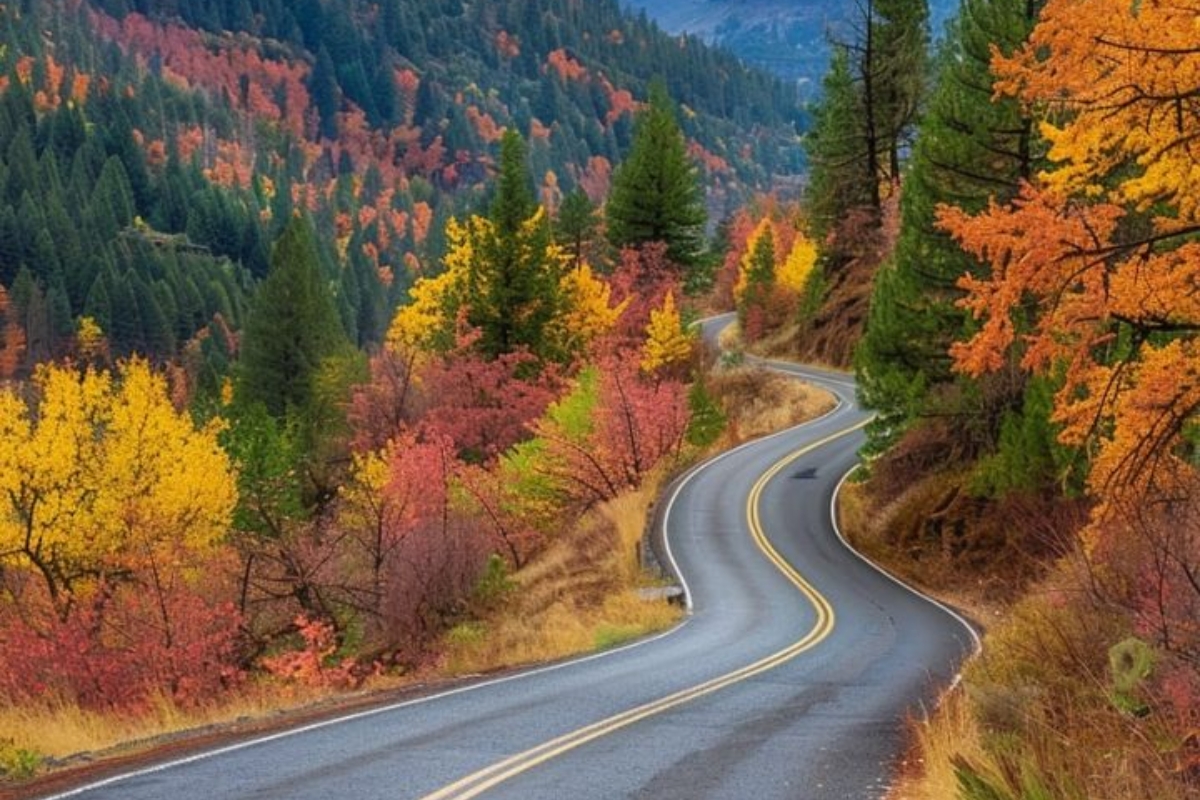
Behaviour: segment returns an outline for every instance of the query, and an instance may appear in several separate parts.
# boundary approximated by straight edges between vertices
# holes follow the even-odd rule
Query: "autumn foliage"
[[[768,197],[760,200],[756,207],[739,210],[728,225],[729,246],[717,278],[716,293],[719,300],[730,304],[738,310],[743,334],[749,342],[755,341],[787,324],[797,321],[817,265],[817,247],[805,234],[803,217],[798,209]]]
[[[1195,537],[1198,490],[1196,423],[1200,405],[1200,313],[1195,290],[1200,270],[1200,187],[1195,180],[1200,126],[1194,99],[1200,86],[1200,49],[1196,45],[1196,9],[1179,4],[1114,0],[1049,0],[1027,45],[1010,56],[994,55],[999,91],[1014,95],[1040,118],[1051,165],[1007,204],[992,203],[978,215],[950,207],[940,209],[939,224],[989,270],[958,281],[967,294],[962,304],[976,319],[973,335],[952,349],[959,371],[977,378],[1015,364],[1056,384],[1052,415],[1060,441],[1086,457],[1086,488],[1095,505],[1080,548],[1088,570],[1087,591],[1107,608],[1120,610],[1134,638],[1110,649],[1113,703],[1146,721],[1121,720],[1122,729],[1140,732],[1161,725],[1161,742],[1153,758],[1169,754],[1179,786],[1193,787],[1199,764],[1194,754],[1200,635],[1195,618],[1200,605],[1200,544]],[[1141,649],[1162,661],[1132,677],[1122,674],[1122,661]]]
[[[967,306],[981,322],[978,334],[954,350],[960,368],[974,375],[998,368],[1013,347],[1029,370],[1064,373],[1054,415],[1065,442],[1094,449],[1090,483],[1098,497],[1175,495],[1178,465],[1188,458],[1187,430],[1200,404],[1196,336],[1200,310],[1190,289],[1200,268],[1200,250],[1191,236],[1200,221],[1196,183],[1186,178],[1197,157],[1193,143],[1198,121],[1183,106],[1200,80],[1200,53],[1191,44],[1193,14],[1163,3],[1131,4],[1095,0],[1085,3],[1050,2],[1028,46],[1010,59],[997,59],[995,66],[1007,91],[1019,92],[1023,101],[1052,108],[1054,122],[1043,123],[1055,166],[1008,206],[994,206],[976,218],[945,208],[940,221],[968,250],[993,266],[989,277],[963,279]],[[1040,303],[1032,322],[1022,311],[1028,297]]]
[[[199,428],[171,405],[164,379],[139,360],[124,364],[116,373],[45,365],[39,372],[30,401],[8,390],[0,395],[0,505],[0,635],[6,656],[0,663],[0,690],[13,699],[41,689],[87,705],[122,705],[141,702],[154,692],[195,700],[239,675],[236,646],[239,621],[230,604],[200,582],[200,566],[220,563],[235,495],[229,460],[217,444],[215,425]]]

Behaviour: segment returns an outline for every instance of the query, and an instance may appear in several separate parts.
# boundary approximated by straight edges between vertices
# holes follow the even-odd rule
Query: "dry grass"
[[[84,709],[75,704],[50,701],[35,705],[0,707],[0,750],[6,749],[11,753],[23,750],[50,759],[50,763],[69,761],[72,756],[136,751],[162,743],[164,737],[186,731],[194,731],[237,722],[266,719],[288,709],[311,705],[328,699],[332,694],[312,689],[298,689],[265,684],[244,689],[209,707],[185,708],[161,698],[138,714],[119,714]]]
[[[1064,566],[1027,598],[989,635],[986,653],[967,668],[961,690],[948,698],[931,721],[914,726],[915,752],[889,800],[923,800],[1042,797],[1069,800],[1144,800],[1186,800],[1200,796],[1200,787],[1177,769],[1184,746],[1171,732],[1168,717],[1151,712],[1143,716],[1124,712],[1113,701],[1113,686],[1107,668],[1107,647],[1129,635],[1119,615],[1085,602],[1070,568]],[[965,765],[991,788],[963,794],[960,789],[954,765]]]
[[[909,728],[913,743],[912,752],[901,766],[900,772],[888,795],[889,800],[947,800],[958,797],[958,783],[953,766],[954,759],[964,759],[974,764],[985,763],[986,757],[975,722],[965,695],[957,690],[945,696],[936,714],[932,719],[911,722]]]
[[[457,626],[446,637],[446,669],[452,674],[480,673],[517,665],[553,660],[603,649],[669,627],[679,620],[681,611],[665,601],[645,599],[638,590],[651,582],[640,566],[639,549],[653,497],[657,494],[658,481],[606,503],[586,515],[569,535],[554,542],[540,558],[514,576],[517,587],[505,604],[484,618]]]
[[[728,425],[723,445],[727,446],[778,431],[816,417],[832,409],[836,402],[828,392],[783,375],[750,367],[739,367],[718,371],[711,377],[709,389],[726,411]]]
[[[1116,609],[1093,601],[1085,568],[1076,560],[1043,558],[1042,570],[1032,573],[1020,565],[1008,574],[1019,584],[1021,600],[1013,600],[1012,588],[997,599],[993,567],[943,557],[929,558],[923,543],[894,529],[908,518],[935,516],[948,508],[946,485],[935,480],[909,489],[881,508],[862,486],[849,486],[841,496],[841,523],[855,546],[894,572],[990,624],[983,655],[968,663],[959,689],[947,695],[930,720],[911,723],[911,750],[889,795],[889,800],[1009,799],[1016,798],[1196,800],[1200,786],[1177,767],[1187,757],[1187,743],[1171,732],[1170,714],[1130,715],[1115,705],[1108,663],[1109,646],[1129,636],[1128,620]],[[1000,505],[991,515],[1026,531],[1072,524],[1079,512],[1066,506],[1057,511],[1018,509]],[[954,765],[968,766],[981,783],[972,794],[962,788]]]

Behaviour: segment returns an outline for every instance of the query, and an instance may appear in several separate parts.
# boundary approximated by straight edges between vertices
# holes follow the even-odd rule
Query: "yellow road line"
[[[752,538],[764,554],[813,606],[817,617],[813,627],[801,638],[784,649],[736,670],[577,729],[495,763],[425,796],[422,800],[469,800],[505,781],[569,751],[642,720],[748,679],[775,668],[816,646],[831,634],[835,625],[835,610],[825,597],[780,555],[763,530],[759,514],[759,502],[766,485],[783,470],[799,458],[863,427],[864,421],[800,448],[777,462],[756,481],[747,498],[747,519]]]

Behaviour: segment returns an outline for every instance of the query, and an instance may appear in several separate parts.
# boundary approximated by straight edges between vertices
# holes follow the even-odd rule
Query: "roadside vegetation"
[[[436,269],[417,269],[382,341],[364,349],[346,322],[355,312],[324,271],[331,244],[319,236],[320,220],[301,207],[289,208],[269,246],[261,280],[250,286],[244,314],[219,331],[220,360],[200,344],[179,361],[166,349],[135,357],[112,333],[113,315],[63,317],[70,329],[51,356],[32,357],[27,312],[35,294],[17,293],[15,314],[0,288],[5,383],[0,395],[0,778],[22,782],[46,771],[230,732],[261,729],[384,699],[407,687],[610,648],[672,625],[680,618],[643,554],[653,503],[669,478],[717,449],[801,420],[825,401],[778,378],[715,367],[689,323],[694,296],[711,284],[714,256],[707,240],[701,174],[665,87],[655,83],[635,115],[628,155],[612,175],[612,193],[601,208],[580,191],[548,201],[531,174],[530,144],[512,128],[499,133],[486,203],[444,222]],[[52,109],[25,105],[20,90],[46,80],[36,70],[8,85],[3,108],[51,128]]]
[[[1200,627],[1200,542],[1196,532],[1196,310],[1190,298],[1195,262],[1195,186],[1182,177],[1195,168],[1194,115],[1186,101],[1200,71],[1190,40],[1195,14],[1161,3],[965,0],[931,62],[929,86],[888,82],[899,61],[887,49],[907,21],[920,23],[917,2],[900,9],[883,1],[864,4],[859,36],[834,61],[809,146],[813,169],[806,205],[809,220],[829,220],[818,235],[826,308],[839,308],[836,323],[820,311],[787,342],[794,321],[773,327],[761,340],[775,352],[819,347],[830,364],[853,357],[862,402],[876,412],[858,481],[843,497],[843,521],[856,546],[905,579],[965,610],[986,630],[983,653],[967,665],[962,682],[928,718],[912,720],[913,744],[890,796],[907,800],[1032,800],[1036,798],[1192,798],[1200,796]],[[919,109],[900,128],[901,151],[886,122],[905,108]],[[846,342],[847,309],[864,327]],[[892,106],[908,87],[915,104]]]

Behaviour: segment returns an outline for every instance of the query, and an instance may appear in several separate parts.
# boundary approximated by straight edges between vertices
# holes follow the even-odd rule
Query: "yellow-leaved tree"
[[[563,308],[551,327],[552,335],[560,338],[569,352],[582,352],[597,339],[611,331],[630,302],[630,297],[613,306],[611,285],[602,278],[597,276],[586,262],[581,262],[563,276],[560,286]]]
[[[46,365],[37,370],[30,398],[11,390],[0,391],[0,565],[31,571],[41,579],[60,617],[68,616],[77,594],[96,581],[118,582],[181,549],[200,551],[215,545],[227,531],[236,499],[236,485],[229,460],[218,444],[216,422],[197,428],[188,415],[172,407],[165,379],[139,359],[124,363],[115,374],[106,371]]]
[[[776,268],[776,282],[779,287],[795,296],[802,295],[817,263],[818,252],[815,244],[802,233],[798,231],[785,261]]]
[[[665,296],[661,307],[650,311],[650,320],[646,328],[646,340],[643,347],[640,365],[644,372],[652,373],[679,368],[686,365],[692,354],[695,340],[694,334],[685,328],[675,304],[674,293],[669,291]]]
[[[410,290],[408,303],[400,307],[394,317],[386,337],[387,344],[393,351],[444,352],[455,344],[458,316],[471,275],[471,265],[475,255],[472,241],[488,234],[492,227],[489,221],[479,216],[472,216],[465,224],[452,217],[446,225],[447,252],[443,259],[443,271],[435,276],[418,278]]]

